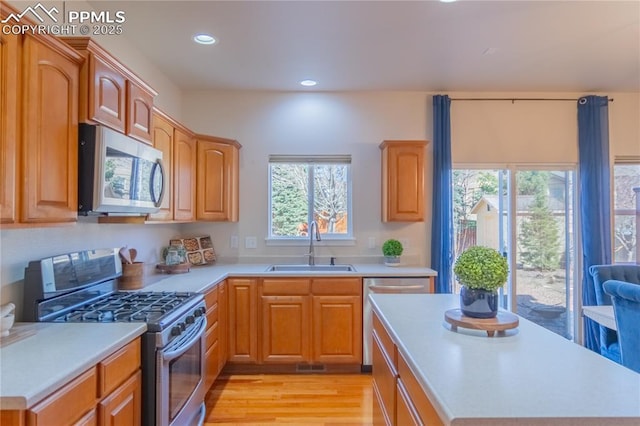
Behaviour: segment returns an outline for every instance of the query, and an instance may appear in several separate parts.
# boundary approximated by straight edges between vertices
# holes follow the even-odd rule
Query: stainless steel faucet
[[[310,238],[310,243],[308,257],[309,255],[309,265],[311,266],[315,265],[314,240],[314,227],[315,229],[315,238],[317,241],[321,241],[320,233],[319,232],[318,225],[316,221],[312,221],[310,225],[308,230]]]

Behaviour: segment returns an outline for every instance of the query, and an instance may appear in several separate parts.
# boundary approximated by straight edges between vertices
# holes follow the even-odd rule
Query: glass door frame
[[[517,229],[517,215],[515,214],[517,206],[516,183],[517,172],[528,171],[564,171],[573,173],[573,186],[570,196],[566,201],[573,204],[571,231],[574,237],[573,265],[570,272],[573,276],[573,297],[570,304],[572,311],[572,340],[578,343],[582,343],[582,305],[581,301],[582,289],[582,275],[581,271],[582,259],[581,240],[579,232],[579,173],[577,164],[565,163],[498,163],[494,164],[488,163],[453,163],[452,170],[491,170],[499,172],[507,172],[508,178],[506,196],[499,193],[500,205],[499,218],[502,214],[504,196],[506,200],[507,218],[506,231],[500,218],[499,237],[505,232],[508,237],[506,240],[509,266],[510,271],[507,283],[508,298],[503,298],[505,289],[501,289],[501,295],[500,299],[502,307],[517,314],[517,281],[516,274],[511,271],[516,271],[517,261],[514,250],[517,245],[518,234],[513,231]],[[567,245],[567,236],[565,231],[565,248]],[[503,187],[499,185],[499,192]]]

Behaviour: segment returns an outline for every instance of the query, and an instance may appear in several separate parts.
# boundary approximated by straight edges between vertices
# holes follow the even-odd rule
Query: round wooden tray
[[[489,337],[493,337],[496,331],[500,332],[518,327],[519,322],[518,317],[514,314],[504,311],[499,311],[496,317],[484,319],[480,318],[474,318],[463,315],[460,309],[450,309],[445,312],[445,321],[450,324],[453,331],[454,331],[459,327],[486,331]]]
[[[186,273],[190,271],[191,263],[184,263],[173,265],[168,265],[164,263],[159,263],[161,264],[157,264],[156,268],[160,271],[167,274],[173,274]]]

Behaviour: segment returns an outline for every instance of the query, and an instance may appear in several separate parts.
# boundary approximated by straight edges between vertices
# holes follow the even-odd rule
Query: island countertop
[[[489,338],[485,332],[465,329],[451,330],[444,320],[444,311],[459,307],[458,296],[449,294],[427,295],[374,294],[370,295],[373,307],[443,422],[447,425],[546,425],[605,426],[640,425],[640,375],[556,334],[520,317],[518,328],[501,336]]]

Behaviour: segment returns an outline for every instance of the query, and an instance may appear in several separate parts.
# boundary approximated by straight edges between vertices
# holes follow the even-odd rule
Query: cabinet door
[[[102,426],[139,425],[141,421],[141,372],[138,371],[112,393],[102,400],[98,406],[98,410],[99,424]]]
[[[139,140],[151,144],[152,142],[152,119],[153,95],[131,81],[127,79],[126,83],[127,91],[127,109],[126,134]]]
[[[126,80],[124,76],[105,61],[95,55],[89,55],[88,93],[87,106],[89,119],[107,126],[124,133],[126,120]],[[81,104],[81,111],[83,107]]]
[[[262,296],[262,321],[261,326],[262,336],[262,362],[267,363],[285,363],[308,362],[310,350],[309,338],[310,330],[310,297],[306,295]]]
[[[386,141],[381,145],[382,151],[382,221],[424,221],[424,153],[426,142],[422,141]]]
[[[163,152],[163,165],[165,173],[164,188],[164,195],[159,212],[149,215],[149,220],[162,221],[173,220],[174,216],[173,209],[173,178],[174,174],[173,165],[174,133],[174,126],[158,114],[154,114],[152,131],[154,147]]]
[[[21,221],[33,223],[40,222],[70,222],[76,220],[78,207],[77,199],[78,113],[78,96],[79,66],[73,62],[29,35],[25,35],[23,47],[23,106],[22,169],[23,181],[21,185],[22,197]]]
[[[196,142],[193,137],[180,129],[175,129],[174,152],[174,214],[175,220],[186,221],[192,221],[195,219],[196,197]]]
[[[19,109],[18,98],[19,88],[18,84],[19,62],[19,36],[11,34],[0,34],[0,223],[14,223],[16,219],[16,171],[18,131],[18,113]]]
[[[238,147],[228,143],[217,142],[213,140],[198,139],[197,146],[197,187],[196,216],[197,220],[212,221],[229,221],[234,222],[238,220]]]
[[[358,364],[362,363],[362,309],[361,296],[345,295],[330,296],[313,294],[313,349],[312,360],[319,363]]]
[[[372,373],[374,393],[375,396],[374,405],[377,404],[377,420],[376,424],[400,424],[395,422],[396,392],[396,382],[397,372],[390,356],[385,350],[384,346],[378,338],[377,334],[374,331],[372,349]]]
[[[257,363],[258,357],[258,353],[257,338],[258,334],[257,327],[257,290],[258,284],[256,280],[252,279],[229,279],[228,284],[229,309],[228,321],[229,334],[228,361],[238,363]]]
[[[218,317],[219,327],[219,364],[218,371],[222,371],[227,360],[228,346],[228,297],[227,284],[226,281],[218,284],[218,303],[219,313]]]

